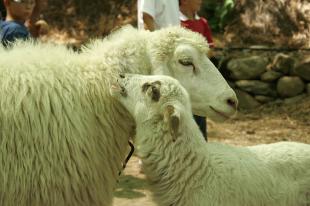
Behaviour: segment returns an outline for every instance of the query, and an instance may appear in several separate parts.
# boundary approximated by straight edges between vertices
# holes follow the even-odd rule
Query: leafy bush
[[[235,4],[234,0],[224,0],[220,1],[210,0],[205,0],[203,5],[202,12],[201,10],[202,15],[206,16],[213,31],[220,31],[224,29],[224,28],[227,24],[230,18],[235,5]]]

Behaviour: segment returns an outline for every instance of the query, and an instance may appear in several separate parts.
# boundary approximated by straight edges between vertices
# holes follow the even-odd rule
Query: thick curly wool
[[[165,76],[157,76],[153,77],[130,75],[123,79],[119,80],[127,93],[126,98],[120,95],[116,96],[133,115],[137,125],[136,130],[135,142],[137,146],[138,154],[142,159],[145,173],[150,183],[156,202],[162,206],[288,206],[308,206],[310,202],[310,145],[293,142],[282,142],[271,144],[246,147],[236,147],[218,143],[206,143],[199,129],[193,120],[188,95],[178,82]],[[162,97],[157,101],[149,100],[155,88],[150,87],[148,92],[139,92],[141,84],[153,85],[153,82],[159,82],[160,88],[156,93],[160,93]],[[173,117],[179,117],[178,132],[171,133],[169,122],[166,115],[177,114]],[[170,114],[165,112],[169,106]],[[179,134],[173,139],[172,134]]]
[[[109,98],[107,90],[109,78],[113,78],[113,73],[107,68],[99,67],[82,59],[77,55],[60,46],[19,43],[13,50],[1,53],[0,65],[0,91],[2,97],[0,101],[0,126],[1,130],[0,143],[0,161],[2,165],[0,169],[0,205],[13,206],[26,206],[59,205],[63,206],[92,205],[110,205],[116,178],[126,151],[126,144],[130,127],[125,122],[130,120],[124,109]],[[115,136],[119,138],[111,138]]]

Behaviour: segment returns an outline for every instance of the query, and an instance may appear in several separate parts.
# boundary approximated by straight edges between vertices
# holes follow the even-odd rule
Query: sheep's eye
[[[180,64],[186,67],[191,67],[194,72],[196,72],[196,68],[192,61],[187,59],[183,60],[184,59],[180,59],[179,62]]]
[[[193,65],[192,61],[188,60],[186,60],[180,59],[179,62],[181,65],[186,66],[193,66]]]

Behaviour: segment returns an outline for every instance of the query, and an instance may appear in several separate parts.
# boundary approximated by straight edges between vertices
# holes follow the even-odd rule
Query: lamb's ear
[[[164,121],[168,124],[168,128],[170,133],[172,137],[172,140],[173,142],[176,141],[176,140],[179,135],[180,116],[180,113],[173,105],[169,105],[164,108]]]

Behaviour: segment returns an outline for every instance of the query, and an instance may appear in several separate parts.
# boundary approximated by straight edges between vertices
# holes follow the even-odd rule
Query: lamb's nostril
[[[237,100],[233,98],[229,98],[228,100],[227,98],[227,104],[235,109],[237,109],[238,100],[237,102]]]
[[[125,75],[123,74],[119,74],[120,78],[125,78]]]
[[[121,90],[120,94],[124,97],[128,96],[127,95],[127,92],[125,88],[126,87],[121,86]]]

